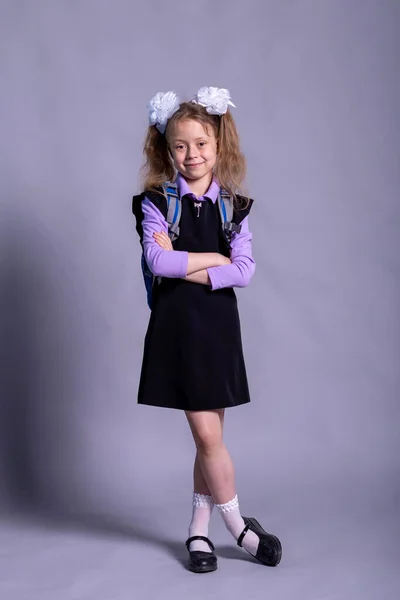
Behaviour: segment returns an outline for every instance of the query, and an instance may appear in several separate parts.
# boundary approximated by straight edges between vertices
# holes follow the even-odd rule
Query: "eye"
[[[180,144],[175,147],[176,150],[180,150],[184,148],[184,145],[182,144]]]
[[[207,142],[201,141],[203,142],[199,142],[199,146],[201,146],[201,147],[207,144],[205,143]]]

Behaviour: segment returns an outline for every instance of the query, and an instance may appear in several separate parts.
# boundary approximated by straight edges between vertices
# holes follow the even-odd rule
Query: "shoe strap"
[[[185,544],[187,549],[189,550],[190,543],[197,540],[203,541],[207,543],[212,551],[216,550],[213,544],[210,539],[204,536],[192,536],[187,540]]]
[[[243,530],[239,537],[237,541],[237,545],[240,547],[242,547],[242,543],[243,539],[250,527],[250,523],[248,523]]]

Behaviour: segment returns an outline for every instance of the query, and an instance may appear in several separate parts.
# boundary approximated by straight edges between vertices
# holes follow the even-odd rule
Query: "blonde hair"
[[[145,140],[144,147],[145,162],[141,170],[143,190],[153,190],[165,182],[175,180],[175,168],[168,147],[168,130],[173,123],[182,120],[194,120],[202,124],[206,130],[211,127],[214,131],[217,142],[218,153],[214,173],[221,187],[228,191],[233,197],[236,208],[243,208],[243,204],[238,202],[237,193],[246,196],[246,207],[248,203],[247,195],[243,186],[246,173],[246,162],[240,148],[239,137],[234,120],[229,110],[222,116],[210,115],[203,106],[189,101],[181,104],[178,110],[169,120],[165,134],[161,134],[155,126],[149,126]]]

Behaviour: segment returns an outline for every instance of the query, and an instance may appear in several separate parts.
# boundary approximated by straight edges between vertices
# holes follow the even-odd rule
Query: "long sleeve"
[[[142,202],[143,220],[143,242],[144,254],[147,264],[154,275],[163,277],[174,278],[181,278],[186,276],[188,263],[188,253],[184,251],[167,251],[162,249],[156,242],[153,236],[154,232],[159,232],[163,231],[168,233],[168,226],[164,217],[157,207],[146,197]]]
[[[232,263],[224,266],[212,267],[207,269],[211,284],[211,289],[216,290],[228,287],[246,287],[249,283],[255,271],[255,262],[252,256],[252,244],[251,246],[252,235],[248,228],[248,215],[242,222],[241,232],[232,234],[231,247],[231,259]]]

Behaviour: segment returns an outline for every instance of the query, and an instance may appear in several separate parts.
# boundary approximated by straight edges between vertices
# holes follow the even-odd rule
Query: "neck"
[[[196,180],[192,180],[186,179],[190,191],[198,197],[202,196],[206,193],[210,186],[213,176],[212,171],[203,178]]]

